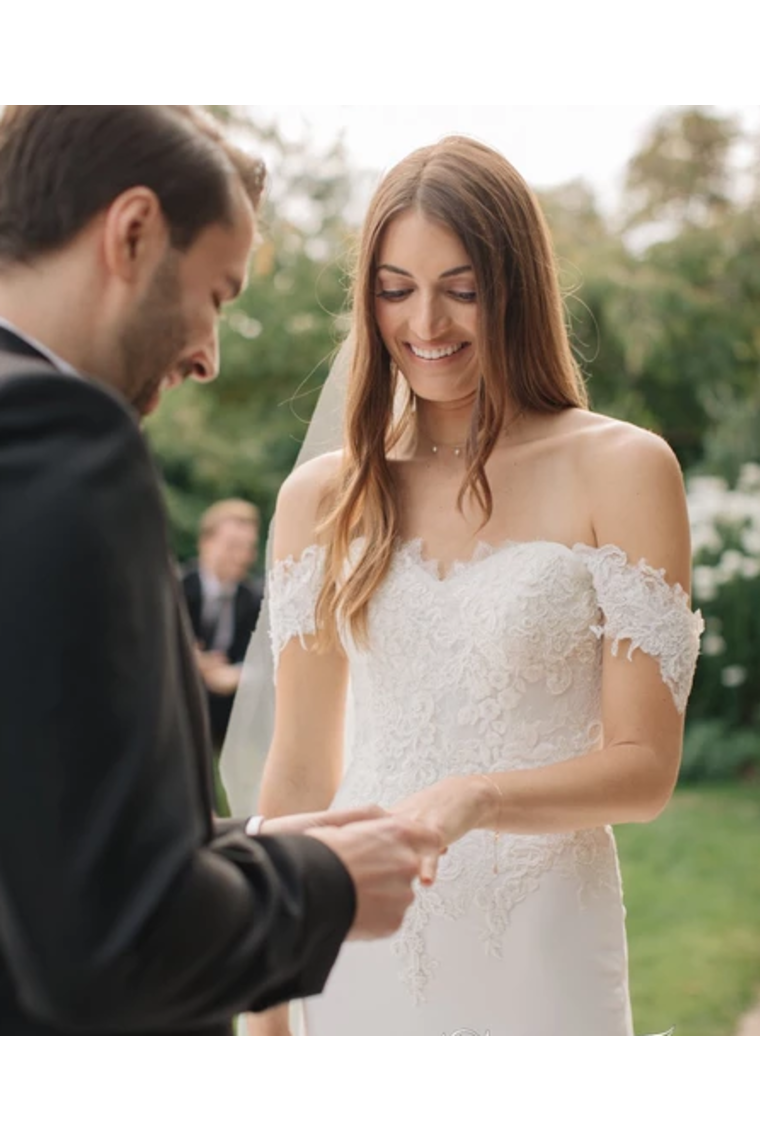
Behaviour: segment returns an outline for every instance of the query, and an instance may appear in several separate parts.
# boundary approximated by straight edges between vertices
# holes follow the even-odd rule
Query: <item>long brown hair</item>
[[[322,529],[326,546],[325,580],[317,604],[318,645],[334,644],[338,622],[347,623],[358,644],[366,643],[368,603],[387,575],[399,531],[399,512],[396,491],[387,456],[411,420],[411,399],[400,420],[394,414],[400,384],[405,384],[381,338],[375,315],[377,256],[388,222],[410,209],[420,210],[428,219],[448,227],[461,240],[473,267],[478,299],[478,349],[481,377],[471,421],[459,507],[470,492],[488,521],[493,503],[485,466],[505,425],[508,408],[549,412],[587,405],[583,382],[571,352],[551,239],[538,202],[521,176],[499,152],[466,137],[453,136],[412,153],[387,174],[373,197],[361,234],[353,292],[353,356],[348,384],[343,465]],[[358,538],[365,540],[347,572],[350,546]]]

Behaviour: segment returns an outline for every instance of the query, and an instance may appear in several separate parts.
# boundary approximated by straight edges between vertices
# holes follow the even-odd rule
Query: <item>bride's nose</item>
[[[414,336],[421,341],[432,341],[444,334],[448,329],[450,322],[444,301],[438,294],[425,295],[421,290],[415,299],[416,304],[410,319],[410,328]]]

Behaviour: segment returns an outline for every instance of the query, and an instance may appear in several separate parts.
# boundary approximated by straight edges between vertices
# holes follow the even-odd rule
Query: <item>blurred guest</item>
[[[258,507],[245,501],[232,499],[216,503],[208,509],[201,519],[197,562],[184,570],[183,587],[197,645],[196,656],[207,694],[212,739],[216,748],[222,747],[249,640],[258,619],[263,593],[263,587],[248,576],[257,559],[260,519]]]

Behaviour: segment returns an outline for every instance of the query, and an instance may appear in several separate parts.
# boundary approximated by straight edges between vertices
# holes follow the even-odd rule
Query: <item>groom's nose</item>
[[[186,358],[183,371],[187,377],[201,383],[207,383],[215,380],[219,372],[220,358],[218,333],[216,331],[207,342],[190,353]]]

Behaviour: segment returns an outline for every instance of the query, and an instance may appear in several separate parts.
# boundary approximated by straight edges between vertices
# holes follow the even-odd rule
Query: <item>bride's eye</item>
[[[385,289],[380,289],[376,294],[377,297],[389,301],[400,301],[407,297],[412,290],[406,289],[391,290]]]
[[[452,291],[451,294],[456,300],[470,304],[476,302],[477,298],[477,293],[473,290],[463,290],[461,291]]]

